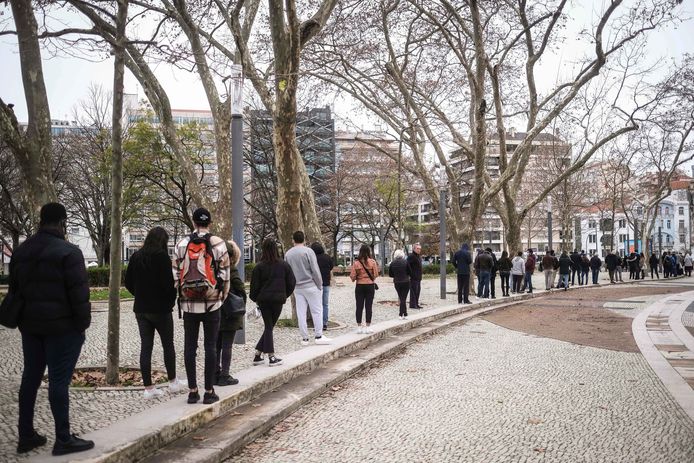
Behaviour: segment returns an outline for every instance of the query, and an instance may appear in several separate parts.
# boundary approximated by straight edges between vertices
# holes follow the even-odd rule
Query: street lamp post
[[[439,210],[440,232],[440,298],[445,301],[446,297],[446,266],[447,262],[446,249],[446,206],[447,202],[446,198],[447,194],[447,190],[442,165],[440,173],[440,199]]]
[[[232,65],[230,84],[231,116],[232,114],[231,127],[232,144],[231,148],[232,186],[232,236],[240,250],[240,257],[237,268],[241,281],[245,281],[244,220],[244,210],[243,197],[244,193],[243,162],[243,71],[241,65]],[[238,344],[245,344],[245,329],[236,331],[234,342]]]
[[[551,196],[547,196],[547,219],[548,241],[548,249],[551,250],[553,245],[552,226],[552,200]]]

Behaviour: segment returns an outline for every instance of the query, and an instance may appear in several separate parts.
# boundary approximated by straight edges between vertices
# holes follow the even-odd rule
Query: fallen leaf
[[[207,439],[206,437],[200,436],[193,436],[193,438],[192,439],[196,441],[203,441]]]
[[[585,383],[580,382],[577,384],[581,385],[585,385]]]
[[[603,410],[607,410],[609,408],[605,406],[600,405],[602,406],[597,407]]]
[[[338,391],[342,389],[343,388],[337,385],[334,386],[332,386],[331,389],[333,391]]]
[[[535,447],[533,450],[536,452],[541,453],[545,453],[546,451],[546,449],[541,447]]]
[[[261,406],[263,404],[252,404],[252,407],[256,408]]]
[[[501,403],[499,404],[503,403],[503,400],[497,400],[497,403]]]
[[[529,424],[534,424],[532,425],[540,424],[544,422],[542,419],[538,418],[531,418],[526,422]]]
[[[236,411],[232,412],[231,411],[231,416],[240,416],[244,414]]]

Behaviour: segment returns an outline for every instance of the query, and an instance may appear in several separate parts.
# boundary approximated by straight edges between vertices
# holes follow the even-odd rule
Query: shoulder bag
[[[374,278],[366,266],[360,261],[358,261],[366,272],[369,277],[372,281],[374,285],[374,289],[377,290],[379,289],[378,284],[376,283]]]

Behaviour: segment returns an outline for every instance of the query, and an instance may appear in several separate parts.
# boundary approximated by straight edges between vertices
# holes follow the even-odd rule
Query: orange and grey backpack
[[[223,282],[218,278],[218,265],[214,257],[210,240],[210,234],[206,234],[202,236],[195,234],[191,234],[189,244],[188,242],[180,271],[179,278],[180,285],[179,287],[180,293],[186,300],[193,301],[206,301],[217,296]]]

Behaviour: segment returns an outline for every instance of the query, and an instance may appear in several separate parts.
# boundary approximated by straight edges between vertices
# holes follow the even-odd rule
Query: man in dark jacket
[[[407,257],[407,261],[410,268],[410,301],[409,308],[416,309],[421,309],[422,307],[419,303],[419,297],[421,289],[422,271],[421,246],[418,242],[413,247],[413,252]]]
[[[659,275],[658,266],[659,262],[658,258],[655,253],[652,253],[649,260],[650,271],[651,279],[653,279],[653,274],[655,273],[657,279],[659,279]]]
[[[475,259],[475,267],[478,278],[478,283],[477,298],[489,298],[489,289],[490,277],[494,263],[491,255],[484,250],[480,249]]]
[[[617,255],[611,250],[605,257],[605,262],[609,275],[611,283],[615,283],[615,273],[616,269],[619,264],[619,259]]]
[[[569,282],[569,276],[573,267],[573,263],[571,259],[566,252],[562,252],[562,253],[558,261],[558,267],[560,278],[560,286],[564,288],[565,291],[568,290]]]
[[[36,432],[33,425],[35,401],[45,371],[48,366],[49,391],[48,395],[55,424],[56,440],[53,449],[53,456],[88,450],[94,447],[94,443],[80,438],[70,433],[69,410],[69,386],[85,337],[85,331],[91,323],[91,308],[89,300],[89,288],[83,254],[78,247],[65,241],[67,214],[63,205],[56,203],[48,203],[41,208],[39,230],[37,234],[29,238],[15,250],[10,266],[10,291],[14,291],[22,297],[24,305],[19,327],[22,339],[24,366],[19,394],[18,453],[27,452],[46,443],[47,439]]]
[[[314,242],[311,247],[315,253],[322,279],[322,295],[323,317],[323,329],[325,332],[328,328],[329,304],[329,300],[332,272],[334,265],[334,261],[325,251],[322,245],[318,242]]]
[[[597,253],[591,257],[590,262],[590,266],[592,273],[592,282],[594,285],[598,284],[598,278],[600,269],[602,265],[602,260],[598,257]]]
[[[524,292],[527,287],[528,289],[528,293],[533,293],[532,281],[532,277],[536,267],[536,257],[532,249],[528,249],[528,254],[527,258],[525,262],[525,270],[523,286],[520,292]]]
[[[495,281],[498,270],[497,265],[497,259],[492,249],[487,247],[485,250],[488,255],[492,258],[493,263],[490,274],[490,284],[489,282],[491,299],[495,299]]]
[[[580,286],[581,274],[580,265],[581,259],[580,255],[575,248],[569,257],[572,263],[571,270],[571,286],[575,285],[576,276],[578,273],[579,283]]]
[[[452,262],[456,268],[457,274],[457,285],[458,303],[472,304],[469,298],[470,266],[472,263],[472,258],[469,251],[469,245],[465,243],[461,245],[461,249],[454,254]]]

